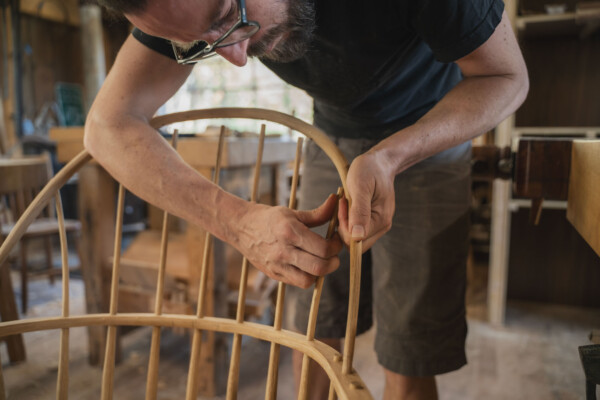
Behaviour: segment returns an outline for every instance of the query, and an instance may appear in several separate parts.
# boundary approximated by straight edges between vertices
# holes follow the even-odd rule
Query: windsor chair
[[[56,395],[57,399],[66,399],[68,395],[69,371],[69,330],[76,327],[101,325],[107,327],[107,335],[101,389],[101,399],[112,399],[115,368],[116,331],[118,326],[151,326],[152,333],[146,382],[146,399],[156,399],[158,392],[158,373],[161,330],[169,326],[191,330],[192,336],[186,392],[186,400],[197,398],[197,381],[202,335],[204,331],[223,332],[233,335],[227,387],[227,399],[235,399],[238,391],[242,335],[270,342],[270,353],[265,392],[265,399],[275,399],[277,395],[278,368],[281,345],[304,353],[299,394],[300,399],[307,399],[308,376],[311,359],[323,368],[330,379],[330,399],[372,399],[365,385],[353,367],[354,344],[358,307],[362,245],[359,240],[350,245],[351,261],[351,276],[347,330],[342,353],[315,339],[314,335],[323,278],[319,278],[315,284],[308,327],[304,335],[282,328],[286,284],[278,283],[273,326],[244,321],[248,260],[243,258],[236,317],[231,319],[210,316],[205,313],[208,262],[212,240],[210,234],[206,233],[203,258],[200,266],[198,298],[195,315],[163,314],[163,294],[168,237],[168,213],[164,214],[159,267],[156,287],[154,313],[118,313],[119,273],[120,267],[123,209],[125,188],[120,184],[118,194],[118,204],[110,296],[109,313],[74,316],[69,315],[69,286],[67,246],[62,207],[58,190],[77,171],[92,158],[87,152],[83,151],[58,173],[33,201],[0,248],[1,264],[37,215],[54,197],[60,226],[63,280],[62,316],[56,317],[12,321],[0,323],[0,337],[43,330],[59,329],[61,333]],[[157,129],[177,122],[201,119],[245,118],[273,122],[298,132],[316,142],[331,159],[339,173],[344,187],[349,164],[336,146],[318,129],[294,117],[271,110],[240,108],[223,108],[191,111],[160,116],[153,119],[150,124]],[[289,205],[295,207],[302,143],[302,137],[298,142]],[[260,136],[254,178],[252,184],[251,201],[255,201],[265,133],[264,124]],[[213,181],[218,184],[220,161],[220,149],[216,157]],[[6,398],[0,363],[0,400]],[[328,235],[334,234],[336,223],[335,218],[329,225]],[[176,133],[173,138],[173,147],[178,139]],[[339,189],[338,196],[347,192]]]

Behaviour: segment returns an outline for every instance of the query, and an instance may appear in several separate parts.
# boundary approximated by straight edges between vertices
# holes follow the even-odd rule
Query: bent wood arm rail
[[[313,338],[322,280],[314,288],[313,302],[308,331],[305,335],[281,329],[281,315],[285,285],[280,282],[277,295],[276,320],[274,326],[252,323],[243,320],[244,295],[241,293],[237,319],[232,319],[204,316],[201,305],[203,298],[199,296],[197,315],[162,314],[160,308],[163,284],[161,276],[157,282],[156,297],[157,309],[152,313],[117,313],[120,239],[121,235],[123,189],[121,185],[119,192],[120,211],[117,220],[110,310],[109,314],[91,314],[83,316],[69,316],[68,279],[63,279],[63,299],[62,316],[58,317],[22,320],[0,323],[0,337],[41,330],[60,329],[62,333],[57,384],[57,398],[67,399],[68,377],[68,330],[73,327],[94,326],[109,326],[102,386],[102,398],[111,399],[114,370],[114,332],[118,325],[153,326],[153,339],[147,384],[146,399],[156,398],[158,347],[161,327],[177,327],[193,329],[196,338],[203,331],[215,331],[249,336],[272,343],[266,398],[271,399],[276,397],[277,364],[280,345],[301,351],[307,357],[314,360],[324,369],[331,381],[330,398],[351,399],[368,399],[372,398],[361,379],[352,367],[358,310],[362,245],[360,241],[351,243],[350,293],[347,329],[343,354]],[[333,161],[345,189],[348,164],[344,156],[322,131],[294,117],[271,110],[238,108],[222,108],[190,111],[157,117],[150,121],[151,126],[157,128],[170,124],[189,120],[227,118],[244,118],[269,121],[286,126],[303,134],[317,143]],[[28,226],[51,200],[55,195],[59,200],[58,191],[74,173],[92,159],[85,149],[66,165],[37,196],[17,223],[0,248],[0,263],[5,262],[11,249],[16,245]],[[289,208],[294,208],[301,145],[301,139],[298,146]],[[237,371],[230,366],[230,379],[235,390],[227,393],[228,399],[235,399],[237,394]],[[60,235],[64,275],[68,276],[65,234]],[[166,229],[163,229],[162,253],[161,260],[166,256]],[[195,398],[195,388],[191,386],[188,390],[188,398]],[[192,379],[194,367],[191,359],[188,381]],[[62,207],[57,200],[57,211],[62,221]],[[345,195],[350,202],[347,190],[339,190],[338,196]],[[232,365],[239,364],[239,354],[232,358]],[[4,388],[0,384],[0,400],[5,398]],[[301,398],[306,398],[306,387],[300,390]],[[258,185],[258,172],[256,172],[254,187]],[[264,125],[260,141],[264,140]],[[256,166],[256,171],[260,168],[260,158]],[[0,380],[2,380],[2,368],[0,364]],[[306,379],[302,378],[303,385],[307,385]],[[222,128],[220,142],[225,132]],[[207,234],[207,244],[211,240]],[[169,216],[165,213],[164,222]]]
[[[334,164],[340,176],[346,197],[348,192],[346,185],[346,181],[348,168],[348,163],[345,157],[333,142],[319,129],[295,117],[277,111],[257,108],[214,108],[212,109],[205,109],[193,110],[169,114],[156,117],[150,121],[150,125],[157,129],[164,126],[178,122],[202,119],[235,118],[242,118],[260,120],[265,120],[283,125],[302,133],[307,137],[315,141],[323,151],[327,154]]]

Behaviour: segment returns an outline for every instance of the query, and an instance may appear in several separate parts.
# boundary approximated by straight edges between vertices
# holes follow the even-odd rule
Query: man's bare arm
[[[394,177],[414,164],[435,154],[471,139],[491,129],[516,110],[525,99],[528,89],[528,79],[526,67],[506,13],[490,38],[476,50],[457,61],[465,78],[425,115],[413,125],[387,138],[353,161],[348,176],[348,186],[353,203],[347,219],[347,205],[340,206],[341,233],[347,243],[351,236],[366,238],[362,249],[367,249],[389,229],[394,211]]]
[[[192,68],[188,66],[180,66],[176,62],[149,49],[130,36],[124,44],[91,109],[86,122],[84,143],[87,149],[108,172],[135,194],[169,212],[200,226],[239,249],[256,266],[272,277],[298,286],[307,287],[314,281],[314,276],[326,274],[337,268],[339,262],[337,255],[341,246],[339,239],[325,240],[310,231],[307,226],[324,223],[334,210],[335,200],[331,197],[318,210],[293,212],[287,209],[268,207],[249,203],[220,189],[186,164],[169,145],[148,123],[157,110],[184,82]]]

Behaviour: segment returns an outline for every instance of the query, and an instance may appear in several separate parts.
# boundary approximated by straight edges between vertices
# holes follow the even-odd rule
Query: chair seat
[[[30,237],[41,236],[59,232],[59,227],[58,220],[53,218],[42,218],[34,221],[27,229],[23,236],[24,237]],[[81,231],[81,223],[76,220],[71,220],[65,219],[65,230],[68,232],[77,231]],[[2,236],[6,237],[14,227],[14,224],[4,224],[1,229]]]

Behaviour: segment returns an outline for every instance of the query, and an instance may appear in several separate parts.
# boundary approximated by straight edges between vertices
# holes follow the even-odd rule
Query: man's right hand
[[[230,232],[235,238],[232,242],[237,249],[248,258],[249,262],[273,279],[302,288],[308,288],[315,281],[317,276],[324,276],[336,270],[339,265],[338,255],[343,245],[337,232],[331,239],[325,239],[308,228],[322,225],[329,221],[335,211],[337,198],[332,194],[322,205],[313,210],[297,211],[282,207],[273,207],[248,202],[243,214],[230,226]]]

